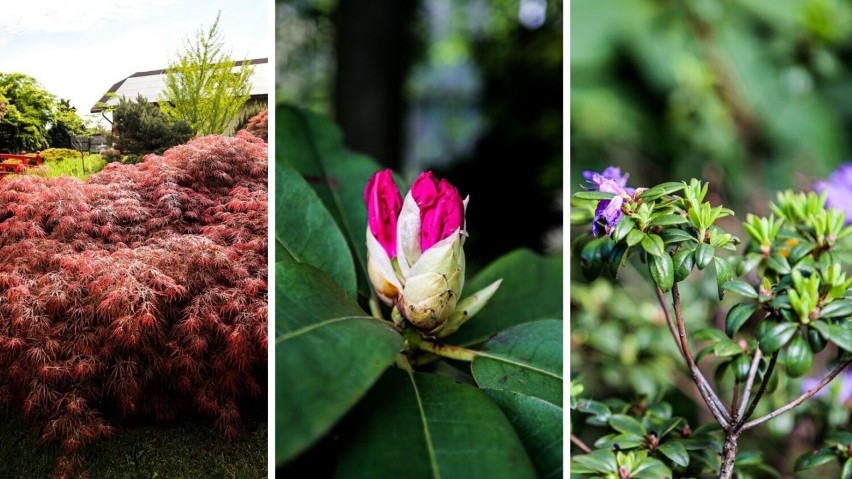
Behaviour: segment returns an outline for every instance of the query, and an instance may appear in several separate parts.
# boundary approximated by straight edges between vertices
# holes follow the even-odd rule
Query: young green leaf
[[[659,256],[651,256],[649,259],[649,268],[654,282],[665,292],[670,291],[674,283],[674,268],[672,259],[666,252]]]

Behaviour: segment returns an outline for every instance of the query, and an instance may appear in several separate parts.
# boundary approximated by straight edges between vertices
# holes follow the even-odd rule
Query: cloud
[[[23,35],[37,35],[82,32],[104,23],[122,23],[134,21],[157,14],[163,9],[173,3],[175,0],[138,0],[131,2],[115,2],[111,0],[77,0],[73,2],[58,2],[54,0],[28,0],[17,2],[5,2],[0,17],[0,45],[8,44],[17,37]]]

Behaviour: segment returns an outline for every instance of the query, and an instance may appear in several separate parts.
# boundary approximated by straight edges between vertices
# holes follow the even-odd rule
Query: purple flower
[[[595,237],[611,234],[621,217],[621,209],[624,199],[632,197],[636,189],[625,186],[630,174],[621,175],[620,167],[610,166],[601,173],[584,170],[583,175],[591,186],[585,188],[607,193],[612,193],[617,195],[609,200],[600,200],[595,211],[595,216],[592,226],[592,232]]]
[[[826,206],[839,209],[846,213],[846,225],[852,223],[852,163],[844,163],[832,172],[827,180],[820,180],[815,182],[814,187],[815,191],[820,193],[825,192],[827,197]]]

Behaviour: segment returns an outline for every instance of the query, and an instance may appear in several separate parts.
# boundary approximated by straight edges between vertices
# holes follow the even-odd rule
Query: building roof
[[[118,104],[120,98],[136,99],[140,94],[151,102],[158,102],[161,98],[161,93],[164,89],[166,73],[165,69],[132,73],[134,74],[114,84],[100,100],[90,109],[91,113],[98,113],[106,108],[102,105],[114,106]],[[252,87],[250,91],[251,99],[266,99],[269,90],[267,81],[269,68],[267,58],[247,60],[254,66],[254,72],[251,76]],[[237,61],[238,66],[241,61]]]

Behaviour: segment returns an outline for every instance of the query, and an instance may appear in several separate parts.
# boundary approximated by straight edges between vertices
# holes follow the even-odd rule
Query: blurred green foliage
[[[581,171],[616,164],[632,174],[631,185],[638,186],[695,177],[708,181],[726,205],[736,210],[756,211],[775,190],[790,187],[808,188],[814,178],[826,176],[838,163],[851,157],[845,133],[852,125],[852,69],[852,4],[834,0],[806,0],[798,2],[691,0],[682,2],[662,0],[627,0],[615,2],[571,1],[571,189],[577,191]]]

